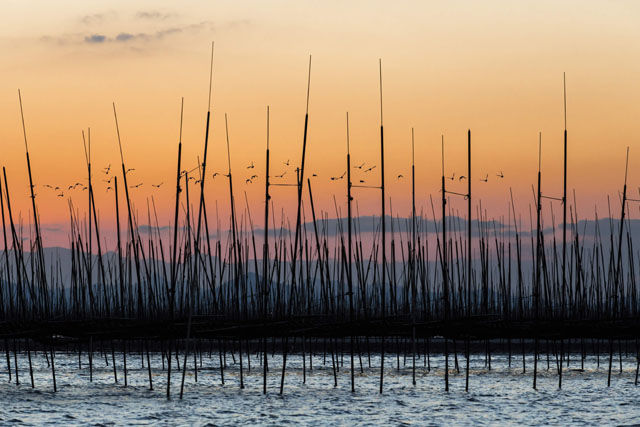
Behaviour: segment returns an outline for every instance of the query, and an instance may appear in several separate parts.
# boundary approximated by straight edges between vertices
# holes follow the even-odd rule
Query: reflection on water
[[[312,371],[307,360],[306,384],[303,384],[302,359],[300,355],[289,355],[284,396],[279,395],[281,356],[269,356],[268,395],[262,395],[262,373],[259,356],[252,356],[250,372],[244,358],[245,390],[239,388],[239,365],[229,356],[222,386],[217,354],[204,353],[197,384],[192,371],[187,373],[184,400],[178,400],[181,372],[172,373],[172,401],[165,398],[166,376],[158,353],[151,356],[154,390],[148,390],[148,370],[142,368],[140,354],[128,354],[128,387],[123,387],[122,354],[116,354],[119,384],[115,384],[110,356],[106,366],[104,357],[94,356],[94,381],[90,384],[88,365],[85,353],[79,370],[77,354],[56,354],[57,393],[52,392],[51,373],[44,356],[39,353],[33,358],[36,389],[30,388],[27,355],[19,355],[20,386],[8,382],[5,359],[0,366],[0,424],[115,425],[127,424],[208,425],[302,424],[333,425],[414,424],[418,425],[473,424],[628,425],[640,422],[640,387],[634,386],[636,359],[631,354],[624,358],[622,374],[616,359],[611,388],[607,388],[607,358],[602,356],[598,369],[595,356],[588,356],[581,372],[578,355],[571,355],[572,361],[563,378],[563,390],[558,390],[554,361],[548,371],[546,357],[539,364],[538,391],[532,389],[532,357],[526,359],[527,373],[522,373],[522,360],[514,357],[511,369],[507,365],[507,356],[499,353],[492,356],[491,370],[486,369],[484,355],[475,355],[471,357],[470,392],[464,392],[464,358],[460,357],[460,373],[450,370],[450,393],[444,393],[443,356],[431,356],[429,373],[420,358],[417,363],[417,385],[413,387],[411,379],[411,358],[401,357],[398,371],[396,354],[385,357],[385,392],[379,395],[379,356],[371,356],[372,369],[363,356],[363,374],[357,358],[356,393],[350,393],[349,354],[345,354],[338,375],[338,388],[333,387],[334,379],[330,356],[314,355]]]

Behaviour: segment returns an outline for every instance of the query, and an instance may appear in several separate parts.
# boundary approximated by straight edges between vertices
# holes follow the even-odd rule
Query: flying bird
[[[496,175],[496,176],[500,178],[504,178],[504,175],[502,171],[500,171],[500,173]]]
[[[405,177],[401,174],[400,174],[396,177],[399,179],[403,178]]]
[[[152,187],[159,188],[163,185],[163,182],[159,183],[161,184],[152,184]]]
[[[218,175],[220,175],[220,173],[216,172],[213,174],[213,178],[214,178]]]
[[[249,166],[247,166],[247,169],[253,169],[254,167],[254,163],[253,160]]]
[[[130,168],[126,170],[125,173],[126,174],[127,174],[131,171],[135,171],[135,168]]]
[[[57,197],[64,197],[64,193],[62,192],[58,194]]]
[[[484,182],[488,182],[488,174],[486,174],[485,178],[480,180],[480,181]]]
[[[258,175],[252,175],[249,179],[253,180],[254,178],[258,178]]]
[[[459,182],[460,181],[464,179],[465,179],[467,178],[463,175],[459,176],[458,180],[459,178]]]
[[[290,160],[289,159],[285,162],[283,163],[287,166],[291,165],[290,164]]]
[[[138,188],[144,184],[142,183],[138,183],[140,184],[132,185],[131,184],[130,188]]]
[[[284,172],[280,175],[275,175],[275,178],[283,178],[284,176],[287,172],[286,171]]]
[[[346,170],[341,176],[331,177],[331,180],[339,180],[343,179],[346,174]]]
[[[448,179],[453,180],[455,179],[455,171],[451,177],[447,177]]]
[[[370,167],[364,171],[365,173],[373,170],[376,166],[377,165],[374,165]]]
[[[111,166],[111,164],[109,164],[108,167],[104,168],[103,169],[103,170],[105,174],[109,174]]]
[[[112,189],[112,187],[110,186],[108,186],[106,190],[106,192],[110,192],[108,191]]]
[[[361,169],[362,169],[365,164],[366,163],[362,163],[362,164],[358,166],[359,165],[354,166],[354,168]]]
[[[114,179],[113,178],[112,176],[109,180],[103,180],[103,182],[110,183],[112,183],[110,182]],[[77,183],[76,185],[78,185]]]
[[[43,186],[51,189],[53,189],[53,187],[51,185],[47,184],[46,184]]]
[[[247,184],[251,184],[252,182],[252,180],[250,179],[246,179],[245,183]]]

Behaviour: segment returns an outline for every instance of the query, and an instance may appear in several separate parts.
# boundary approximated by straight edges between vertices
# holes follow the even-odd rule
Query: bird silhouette
[[[401,174],[400,174],[396,177],[399,179],[403,178],[405,177]]]
[[[484,182],[488,182],[488,174],[486,174],[485,178],[480,180],[480,181]]]
[[[343,179],[346,174],[346,170],[341,176],[331,177],[331,180],[339,180]]]
[[[46,184],[43,186],[51,189],[53,189],[53,187],[51,185],[47,184]]]
[[[287,166],[291,165],[290,164],[290,160],[288,159],[286,162],[282,162]]]
[[[64,193],[62,192],[58,194],[57,197],[64,197]]]
[[[109,167],[103,168],[104,173],[108,175],[110,171],[111,165],[110,163],[108,166]]]
[[[254,163],[253,160],[249,166],[247,166],[247,169],[253,169],[254,167]]]
[[[114,179],[113,178],[112,176],[111,178],[107,180],[102,180],[107,183],[112,183],[110,182]]]
[[[312,177],[317,177],[318,176],[315,172],[314,174],[313,172]]]
[[[249,179],[253,180],[254,178],[258,178],[258,175],[252,175]]]
[[[376,166],[377,165],[374,165],[370,167],[364,171],[365,173],[373,170]]]
[[[125,173],[126,174],[127,174],[132,171],[135,171],[135,168],[130,168],[126,170]]]
[[[459,178],[459,182],[460,181],[464,179],[465,179],[467,178],[463,175],[459,176],[458,180]]]
[[[275,178],[283,178],[284,176],[287,172],[286,171],[284,172],[283,173],[279,175],[275,175]]]
[[[365,183],[365,180],[359,180],[360,183]]]
[[[112,189],[112,187],[108,186],[106,190],[106,192],[110,192],[108,191]]]
[[[220,173],[216,172],[213,174],[213,178],[214,178],[218,175],[220,175]]]
[[[71,186],[68,186],[68,190],[71,190],[73,187],[73,185],[69,185]]]
[[[247,184],[251,184],[252,182],[252,180],[250,179],[246,179],[245,183]]]
[[[60,187],[56,186],[55,188],[54,186],[54,191],[60,190]]]
[[[447,177],[448,179],[453,180],[455,179],[455,171],[451,177]]]
[[[152,187],[159,188],[163,185],[163,182],[159,183],[161,184],[152,184]]]
[[[496,175],[496,176],[500,178],[504,178],[504,175],[502,171],[500,171],[500,173]]]
[[[358,166],[359,165],[354,166],[354,168],[361,169],[362,169],[365,164],[366,163],[362,163],[362,164]]]
[[[144,184],[142,183],[138,183],[140,184],[132,185],[131,184],[130,188],[138,188]]]

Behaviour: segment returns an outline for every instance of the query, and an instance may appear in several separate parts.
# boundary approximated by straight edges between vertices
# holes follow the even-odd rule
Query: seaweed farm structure
[[[539,362],[544,353],[555,362],[559,388],[573,348],[583,355],[591,348],[606,351],[610,384],[615,359],[619,357],[622,370],[622,347],[638,349],[640,326],[635,249],[626,214],[628,204],[637,201],[628,197],[625,173],[619,220],[610,219],[610,229],[585,238],[567,194],[567,139],[565,107],[563,194],[555,199],[543,192],[539,167],[530,229],[523,229],[511,196],[507,228],[496,227],[472,193],[472,131],[468,131],[468,164],[466,193],[448,191],[444,153],[442,159],[441,200],[432,202],[433,220],[416,213],[415,160],[411,166],[412,208],[410,218],[395,218],[385,210],[390,204],[385,184],[382,66],[380,61],[380,159],[377,185],[353,182],[348,113],[346,117],[346,173],[335,180],[343,180],[347,217],[331,220],[314,206],[312,182],[305,167],[311,74],[310,59],[301,156],[291,183],[270,180],[269,111],[267,106],[264,211],[264,229],[255,229],[248,206],[239,208],[234,190],[227,128],[229,231],[215,234],[207,209],[211,202],[205,195],[211,102],[208,107],[202,157],[196,169],[184,170],[182,159],[182,112],[178,140],[174,216],[169,242],[151,220],[144,233],[131,204],[124,152],[115,103],[113,109],[122,170],[113,174],[112,193],[117,223],[117,247],[103,247],[93,186],[90,130],[85,134],[88,215],[81,221],[70,202],[70,271],[46,259],[25,128],[22,120],[31,195],[32,238],[24,240],[11,205],[11,181],[4,168],[0,181],[0,206],[3,229],[0,269],[0,343],[4,346],[3,369],[11,380],[20,381],[18,358],[28,358],[30,386],[35,387],[31,358],[44,357],[51,371],[50,386],[56,391],[56,352],[73,353],[89,362],[84,364],[93,379],[94,358],[111,353],[116,383],[116,351],[123,356],[124,386],[127,382],[127,355],[139,354],[149,373],[149,387],[153,389],[152,369],[167,372],[166,395],[172,397],[171,370],[181,371],[180,398],[188,387],[186,372],[196,372],[203,353],[220,354],[219,375],[224,383],[226,352],[238,355],[240,387],[244,387],[243,374],[253,358],[259,360],[264,378],[263,391],[267,393],[267,376],[279,376],[281,394],[287,385],[287,361],[301,357],[305,381],[308,357],[320,351],[329,356],[337,385],[337,354],[347,348],[351,390],[357,390],[356,359],[362,368],[363,354],[380,353],[379,390],[384,393],[385,353],[409,358],[414,385],[420,359],[425,367],[434,351],[444,355],[444,389],[449,390],[449,370],[465,370],[465,389],[469,391],[470,352],[482,351],[490,367],[492,352],[507,351],[510,363],[533,353],[532,384],[535,389]],[[296,215],[291,230],[275,223],[272,198],[275,187],[290,187],[296,191]],[[352,206],[358,191],[380,191],[380,214],[365,231]],[[562,233],[544,231],[542,206],[549,199],[562,205]],[[463,197],[468,211],[462,217],[447,204],[454,197]],[[163,366],[151,366],[149,352],[161,352]],[[281,366],[269,366],[269,353],[281,353]],[[198,182],[196,194],[189,194],[189,180]],[[209,100],[213,70],[212,46]]]

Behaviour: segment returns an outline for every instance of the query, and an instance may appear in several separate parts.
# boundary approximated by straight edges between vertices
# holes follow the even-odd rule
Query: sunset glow
[[[190,2],[190,8],[178,9],[174,2],[68,2],[64,10],[46,1],[24,2],[4,2],[0,39],[3,56],[0,66],[0,163],[6,167],[15,217],[20,215],[25,226],[32,222],[24,145],[17,89],[22,91],[27,138],[42,228],[64,226],[69,222],[69,197],[81,216],[86,214],[86,198],[80,189],[66,191],[69,185],[87,180],[82,133],[91,127],[93,180],[100,219],[106,230],[114,228],[114,193],[107,192],[102,169],[109,166],[121,175],[112,101],[116,103],[126,166],[136,170],[130,174],[131,196],[142,224],[147,222],[147,204],[153,198],[162,225],[172,222],[181,100],[184,96],[183,164],[186,170],[196,166],[203,149],[208,88],[210,43],[215,40],[211,126],[206,195],[209,212],[228,213],[227,180],[212,177],[213,172],[227,172],[224,114],[228,114],[231,161],[237,198],[243,209],[246,192],[256,225],[262,222],[266,136],[266,107],[270,107],[272,176],[288,171],[282,180],[294,182],[295,168],[300,162],[305,108],[308,58],[312,55],[307,168],[312,180],[316,206],[334,217],[333,195],[344,210],[346,182],[329,180],[346,170],[346,111],[350,116],[351,153],[354,164],[379,165],[380,105],[378,59],[382,60],[387,192],[395,215],[409,216],[411,188],[409,179],[411,163],[411,128],[415,129],[418,211],[431,212],[429,196],[438,197],[441,173],[440,139],[444,134],[447,176],[466,171],[466,129],[472,131],[475,198],[491,216],[506,216],[511,187],[522,215],[527,217],[537,172],[538,132],[542,132],[543,189],[551,195],[562,195],[563,72],[567,74],[568,184],[570,195],[575,188],[580,217],[593,217],[595,207],[606,212],[608,194],[616,207],[623,182],[626,146],[630,146],[629,192],[637,196],[640,128],[640,25],[640,5],[635,2],[473,1],[441,2],[324,2]],[[361,215],[379,215],[379,192],[359,189],[355,193]],[[295,189],[273,189],[274,211],[295,215]],[[66,234],[45,234],[45,246],[68,244]],[[380,175],[354,171],[354,179],[377,185]],[[453,180],[450,189],[464,191],[464,183]],[[44,188],[45,184],[62,188],[60,193]]]

